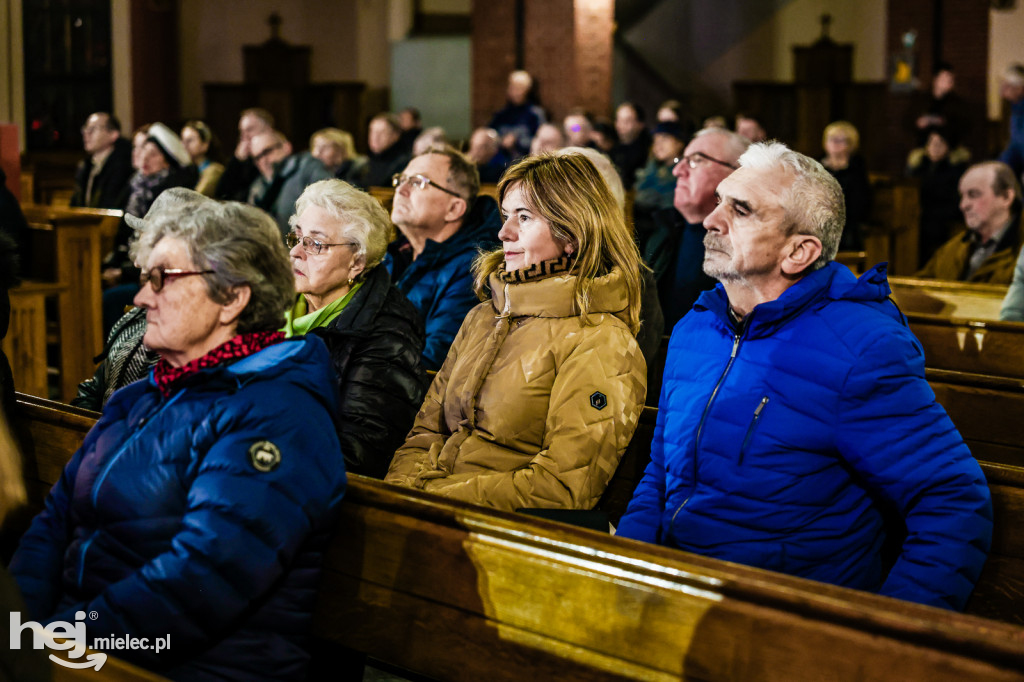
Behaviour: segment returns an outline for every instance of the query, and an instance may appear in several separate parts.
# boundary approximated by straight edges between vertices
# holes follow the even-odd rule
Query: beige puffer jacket
[[[588,326],[582,327],[572,307],[573,275],[560,275],[533,282],[506,284],[491,277],[492,300],[478,305],[467,316],[403,446],[396,453],[386,480],[452,498],[505,510],[529,507],[588,509],[595,505],[612,475],[637,426],[646,393],[646,365],[626,321],[627,293],[618,270],[595,280]]]

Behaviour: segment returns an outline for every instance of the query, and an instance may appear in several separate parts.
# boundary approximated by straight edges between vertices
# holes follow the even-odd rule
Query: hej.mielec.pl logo
[[[106,662],[108,654],[97,651],[87,654],[88,644],[85,621],[87,614],[83,610],[75,613],[75,622],[55,621],[44,626],[34,621],[27,621],[22,624],[20,612],[10,612],[10,650],[21,649],[23,631],[29,630],[32,634],[32,645],[36,650],[45,648],[57,651],[66,651],[67,660],[50,653],[49,657],[54,663],[71,668],[94,668],[98,671]],[[151,646],[149,638],[121,637],[95,637],[92,643],[92,649],[111,649],[124,650],[153,649],[157,653],[169,648],[170,638],[169,634],[164,637],[155,637]],[[89,612],[88,618],[95,621],[99,615],[95,612]]]

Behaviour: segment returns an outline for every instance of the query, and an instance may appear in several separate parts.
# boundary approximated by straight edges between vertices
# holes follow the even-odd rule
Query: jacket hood
[[[886,275],[887,263],[880,263],[869,269],[857,279],[846,266],[832,261],[822,268],[809,274],[788,288],[778,299],[757,305],[750,316],[748,333],[752,336],[767,335],[809,307],[824,300],[858,302],[875,304],[902,323],[904,319],[895,304],[885,305],[891,292]],[[704,292],[693,307],[698,311],[710,311],[731,327],[731,322],[728,313],[728,299],[723,286],[720,282],[715,288]]]
[[[559,275],[536,281],[521,283],[504,283],[493,273],[489,280],[492,296],[492,305],[499,316],[504,312],[507,300],[511,317],[526,316],[555,318],[574,317],[579,315],[572,293],[577,277],[571,274]],[[596,278],[591,289],[591,314],[612,314],[628,324],[628,298],[621,271],[616,268],[606,275]]]

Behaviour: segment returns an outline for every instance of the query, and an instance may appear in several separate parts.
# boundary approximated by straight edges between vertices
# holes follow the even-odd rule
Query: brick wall
[[[613,0],[523,0],[523,67],[534,77],[540,102],[549,112],[553,120],[560,120],[574,106],[584,106],[596,114],[608,115],[611,110]],[[474,125],[484,125],[493,113],[503,105],[508,74],[516,67],[515,22],[516,2],[509,0],[502,2],[474,2],[472,19],[473,57],[472,93]]]

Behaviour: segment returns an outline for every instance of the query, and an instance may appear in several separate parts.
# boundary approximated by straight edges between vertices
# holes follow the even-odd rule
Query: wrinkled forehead
[[[745,202],[758,211],[777,209],[786,210],[782,199],[794,180],[792,174],[780,167],[759,168],[741,167],[722,179],[717,187],[717,194],[723,201],[730,199]]]
[[[686,147],[684,152],[686,156],[699,152],[723,161],[733,161],[730,159],[726,158],[726,140],[725,136],[715,133],[709,133],[693,138]]]
[[[434,181],[442,184],[446,181],[449,168],[449,161],[447,157],[441,154],[427,153],[413,158],[406,167],[404,175],[413,175],[418,174],[423,175]]]
[[[971,190],[992,192],[992,186],[994,183],[994,168],[982,166],[970,169],[962,177],[959,185],[961,193]]]

